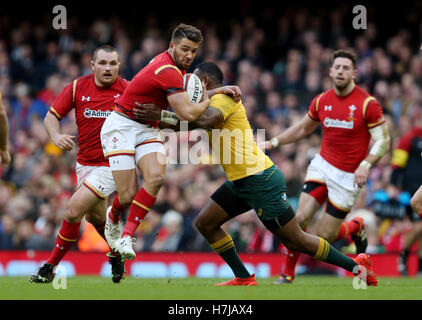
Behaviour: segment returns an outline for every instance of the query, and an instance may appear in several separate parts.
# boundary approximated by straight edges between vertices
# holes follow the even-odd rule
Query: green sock
[[[232,239],[230,235],[227,236],[214,243],[210,244],[211,248],[223,258],[223,259],[229,266],[232,270],[235,276],[239,278],[249,278],[250,274],[247,270],[243,263],[240,259],[238,255]]]
[[[347,256],[342,253],[329,244],[325,239],[319,238],[319,246],[317,251],[313,258],[319,260],[341,267],[348,271],[353,272],[354,267],[358,265],[354,260]]]

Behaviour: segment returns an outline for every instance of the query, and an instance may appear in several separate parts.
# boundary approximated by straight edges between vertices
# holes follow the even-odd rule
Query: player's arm
[[[0,97],[0,157],[1,165],[5,167],[9,165],[11,160],[10,154],[9,151],[9,130],[7,114],[4,106],[1,99],[1,94]]]
[[[173,112],[165,110],[161,110],[153,104],[140,104],[137,102],[134,103],[140,108],[134,108],[134,113],[136,118],[140,120],[146,120],[153,121],[160,120],[159,127],[162,128],[170,128],[179,131],[180,129],[180,122],[176,114]],[[198,120],[189,123],[188,126],[189,130],[198,128],[209,129],[213,127],[217,124],[224,120],[223,114],[217,109],[210,106],[206,110],[200,117]]]
[[[189,130],[200,128],[207,130],[214,128],[217,124],[223,121],[224,121],[224,117],[221,111],[216,108],[209,106],[199,119],[193,122],[189,123]]]
[[[297,141],[309,135],[319,126],[320,122],[313,119],[307,114],[302,120],[296,123],[283,132],[279,135],[264,143],[263,148],[264,150],[269,149],[275,148],[280,145],[289,144]]]
[[[49,111],[44,118],[44,126],[50,138],[56,146],[64,150],[72,150],[75,146],[75,142],[72,140],[76,137],[71,135],[61,133],[61,128],[59,119]]]
[[[175,112],[179,120],[191,122],[197,120],[204,113],[208,106],[210,101],[207,94],[205,88],[203,88],[204,100],[199,103],[194,103],[190,102],[188,95],[185,91],[173,94],[168,96],[167,98],[170,105]]]
[[[387,125],[384,121],[384,123],[380,125],[370,129],[369,131],[374,142],[367,157],[363,160],[355,171],[354,182],[360,187],[366,184],[367,176],[368,178],[370,168],[377,164],[380,159],[389,151],[390,147],[390,138]]]
[[[232,85],[226,85],[228,86],[224,86],[213,89],[206,91],[208,92],[208,96],[210,99],[213,95],[218,94],[225,94],[231,96],[236,103],[240,101],[242,97],[242,93],[240,88],[238,86]]]

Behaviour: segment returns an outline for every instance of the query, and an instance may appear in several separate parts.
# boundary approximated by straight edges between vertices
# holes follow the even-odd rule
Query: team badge
[[[349,108],[350,111],[349,116],[347,119],[348,121],[352,121],[357,120],[354,117],[354,111],[357,109],[355,105],[350,105]]]

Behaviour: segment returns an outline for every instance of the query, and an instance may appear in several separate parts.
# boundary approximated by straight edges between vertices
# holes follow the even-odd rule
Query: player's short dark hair
[[[119,55],[118,52],[113,46],[109,45],[102,45],[98,47],[97,47],[94,52],[93,55],[92,60],[95,61],[98,53],[101,49],[102,50],[109,53],[112,52],[116,52],[118,56],[118,60],[119,59]]]
[[[346,58],[352,61],[353,66],[355,69],[357,60],[356,53],[351,49],[339,49],[341,50],[336,50],[333,54],[331,64],[333,64],[335,59],[339,57],[344,58]]]
[[[223,84],[223,74],[220,68],[215,63],[211,62],[203,62],[196,67],[195,70],[197,70],[203,75],[205,75],[212,79],[215,83],[215,84],[219,85]]]
[[[171,40],[172,42],[176,42],[184,38],[188,38],[187,39],[197,43],[201,43],[203,41],[203,37],[201,31],[195,27],[191,25],[188,25],[181,23],[174,29]]]

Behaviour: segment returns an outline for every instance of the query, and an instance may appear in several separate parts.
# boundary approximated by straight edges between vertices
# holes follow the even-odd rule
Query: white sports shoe
[[[132,238],[128,236],[121,238],[115,242],[115,250],[119,253],[127,260],[132,260],[136,257],[136,253],[133,249],[133,243],[135,240],[135,238]]]
[[[120,237],[122,232],[120,223],[116,224],[113,223],[109,218],[109,214],[111,210],[112,206],[109,206],[106,213],[106,223],[104,233],[108,244],[112,250],[116,250],[115,247],[115,243]]]

